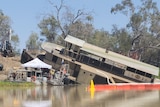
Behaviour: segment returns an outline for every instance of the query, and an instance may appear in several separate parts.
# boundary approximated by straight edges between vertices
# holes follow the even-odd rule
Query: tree
[[[52,42],[56,42],[59,44],[64,44],[64,39],[67,35],[71,35],[87,41],[88,39],[93,33],[94,28],[92,24],[91,23],[93,19],[93,18],[89,13],[85,13],[82,9],[80,9],[75,12],[71,11],[71,9],[67,6],[64,4],[64,0],[60,0],[59,3],[60,1],[59,5],[56,5],[52,0],[48,0],[51,5],[52,7],[53,5],[54,13],[49,14],[47,15],[48,17],[43,18],[43,19],[38,25],[41,30],[41,35],[46,37],[47,41]]]
[[[104,29],[100,29],[102,30],[95,30],[95,31],[91,37],[89,38],[88,39],[88,43],[90,43],[103,48],[109,47],[113,47],[110,45],[112,45],[111,41],[110,43],[111,37],[108,32],[104,31]]]
[[[117,26],[113,26],[112,33],[113,34],[111,34],[114,39],[114,41],[112,41],[113,45],[112,50],[121,54],[126,55],[127,55],[129,50],[130,50],[131,46],[131,39],[130,35],[129,35],[127,30],[123,28],[122,29],[118,29]]]
[[[10,22],[11,22],[9,17],[5,15],[2,11],[1,9],[0,12],[0,38],[5,39],[9,39],[9,32],[11,27],[10,26]]]
[[[46,37],[47,39],[47,41],[52,42],[54,41],[57,35],[58,28],[58,24],[55,18],[53,17],[55,16],[50,16],[48,17],[43,19],[38,25],[38,26],[41,30],[41,35]]]
[[[29,38],[26,43],[26,47],[29,49],[39,49],[39,43],[38,38],[38,34],[34,32],[32,32]]]
[[[8,41],[12,43],[10,44],[14,45],[10,47],[14,49],[12,51],[16,54],[20,54],[20,49],[17,49],[17,47],[19,43],[19,39],[18,35],[14,35],[10,34],[14,32],[12,31],[11,30],[11,22],[10,18],[3,13],[1,9],[0,12],[0,39],[2,44],[4,45],[5,41]]]
[[[75,12],[75,13],[70,10],[69,7],[64,4],[64,0],[60,0],[60,5],[53,5],[55,4],[51,1],[53,0],[49,0],[50,4],[54,7],[55,11],[56,14],[54,15],[57,21],[59,29],[60,29],[61,33],[62,34],[60,34],[62,38],[64,38],[69,34],[71,34],[73,36],[79,36],[79,34],[75,34],[75,33],[79,33],[80,32],[76,32],[80,29],[76,26],[80,26],[82,28],[84,20],[83,21],[81,20],[85,18],[84,17],[89,17],[85,19],[87,19],[89,21],[93,20],[92,19],[91,15],[89,13],[85,13],[82,9],[77,10],[77,12]],[[92,29],[91,24],[92,23],[86,25],[90,27],[90,29]],[[79,29],[75,31],[75,27],[74,29],[75,25],[77,29],[78,28]],[[89,32],[89,31],[90,30],[86,31]],[[84,34],[85,36],[87,35],[85,34]],[[83,36],[84,40],[86,37],[84,38]]]
[[[93,33],[94,29],[92,25],[93,24],[86,23],[79,20],[80,21],[77,21],[74,23],[68,26],[68,30],[69,30],[68,34],[76,37],[86,41],[87,42],[90,37],[93,37],[91,36],[95,33],[94,32]]]
[[[135,5],[133,1],[132,3],[132,0],[122,0],[122,2],[118,4],[117,4],[111,9],[111,13],[115,13],[120,12],[125,15],[129,17],[129,22],[126,26],[126,27],[131,35],[132,41],[132,45],[130,51],[136,53],[138,57],[137,57],[139,60],[148,61],[150,57],[144,57],[144,53],[145,55],[151,48],[152,47],[157,45],[157,39],[158,41],[160,40],[159,35],[159,27],[160,23],[159,18],[160,13],[158,8],[156,2],[153,2],[153,0],[140,0],[140,5]],[[159,51],[157,50],[153,49],[155,50],[153,51]],[[150,55],[152,55],[151,52]]]
[[[20,50],[18,49],[17,48],[19,44],[19,39],[18,35],[13,35],[11,36],[11,40],[13,47],[14,54],[15,53],[20,54]]]

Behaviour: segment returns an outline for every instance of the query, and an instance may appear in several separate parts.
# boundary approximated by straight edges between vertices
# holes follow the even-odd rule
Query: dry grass
[[[0,63],[3,64],[3,69],[4,70],[0,71],[0,80],[4,80],[6,77],[9,71],[14,69],[17,68],[21,67],[20,58],[20,56],[10,57],[4,57],[0,55]]]

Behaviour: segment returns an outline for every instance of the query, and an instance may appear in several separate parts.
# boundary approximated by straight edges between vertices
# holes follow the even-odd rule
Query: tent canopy
[[[51,69],[53,67],[50,65],[45,63],[39,59],[37,58],[34,59],[26,63],[22,64],[22,67],[35,68],[46,68]]]

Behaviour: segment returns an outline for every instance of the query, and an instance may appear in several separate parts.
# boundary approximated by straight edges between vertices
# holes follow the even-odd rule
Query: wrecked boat
[[[59,71],[63,62],[69,65],[69,69],[68,70],[69,76],[67,77],[70,81],[72,83],[86,84],[90,84],[90,81],[93,80],[95,84],[101,84],[128,83],[153,83],[158,81],[155,77],[159,75],[159,68],[149,64],[139,61],[109,50],[95,46],[75,37],[68,35],[65,39],[64,38],[65,46],[61,46],[53,43],[47,42],[42,43],[41,47],[45,52],[43,55],[43,59],[41,60],[50,65],[52,65],[52,67],[55,71]],[[29,55],[27,52],[26,56]],[[24,52],[23,55],[25,55]]]
[[[108,84],[108,82],[113,83],[151,83],[156,82],[157,79],[155,77],[159,75],[159,68],[149,64],[136,60],[120,54],[96,46],[88,43],[82,40],[69,35],[64,39],[65,43],[65,47],[58,45],[53,43],[45,42],[41,45],[42,49],[46,51],[43,61],[51,65],[55,69],[60,69],[60,66],[63,59],[65,64],[66,63],[67,63],[71,66],[70,67],[68,71],[70,75],[71,80],[81,84],[89,84],[91,80],[93,80],[95,84]]]

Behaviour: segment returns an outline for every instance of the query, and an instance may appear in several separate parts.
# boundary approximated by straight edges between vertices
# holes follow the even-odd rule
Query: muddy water
[[[66,87],[54,86],[51,87],[49,86],[45,87],[41,87],[27,88],[22,87],[12,88],[6,87],[4,88],[0,88],[0,107],[159,107],[160,105],[160,92],[159,90],[141,91],[143,90],[121,91],[109,91],[97,92],[91,93],[86,91],[86,87],[84,86],[64,86]]]

